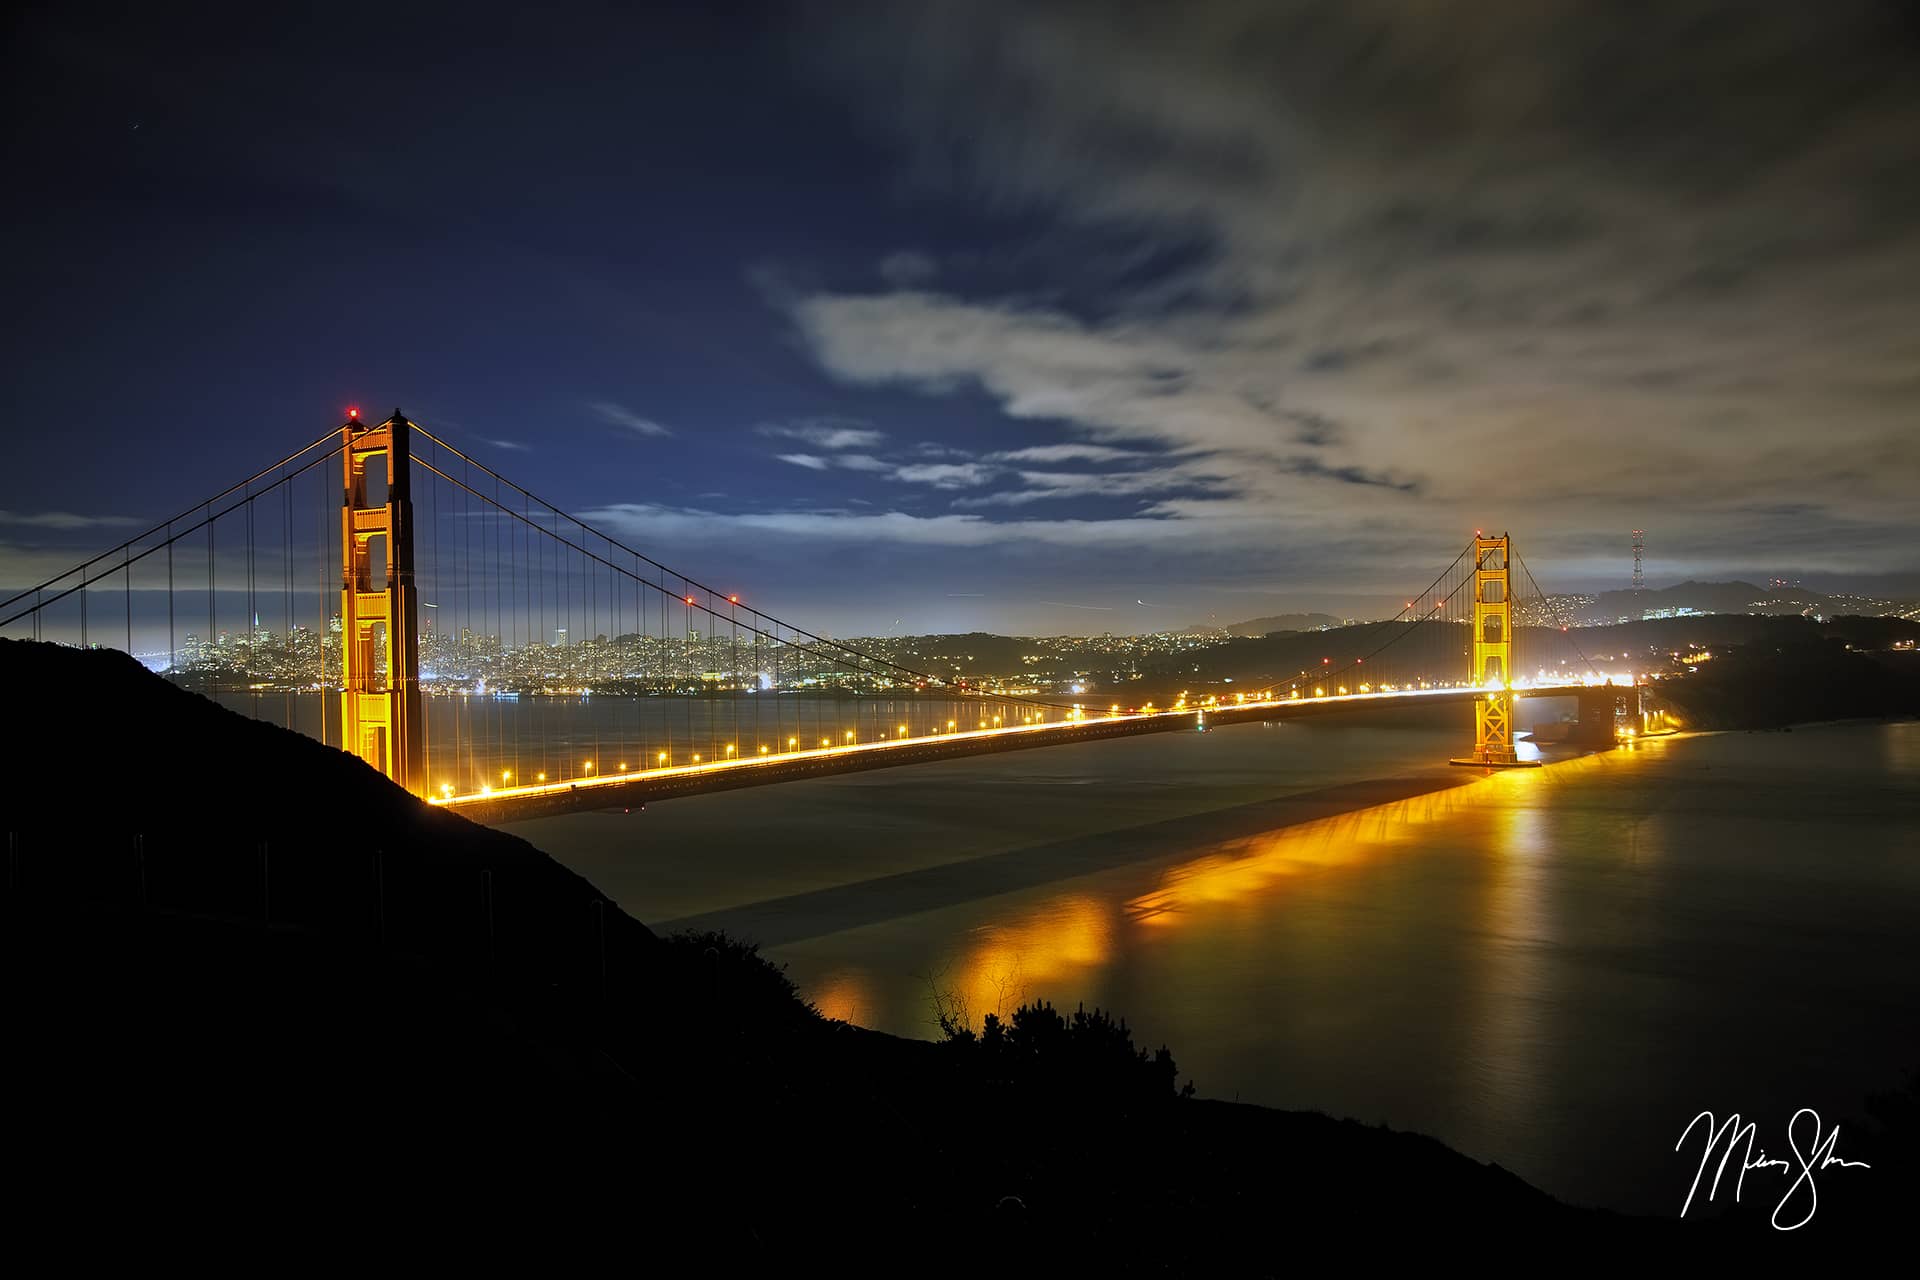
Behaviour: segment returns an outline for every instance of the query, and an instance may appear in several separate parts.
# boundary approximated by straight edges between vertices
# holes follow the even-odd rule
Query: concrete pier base
[[[1455,766],[1494,769],[1540,768],[1544,762],[1537,760],[1520,760],[1501,761],[1486,759],[1462,758],[1453,758],[1448,762]]]

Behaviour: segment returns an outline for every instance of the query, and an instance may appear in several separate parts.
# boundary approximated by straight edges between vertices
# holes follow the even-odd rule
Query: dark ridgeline
[[[1697,643],[1717,650],[1732,645],[1753,651],[1793,651],[1808,659],[1820,651],[1879,653],[1898,670],[1905,655],[1886,653],[1894,643],[1920,640],[1920,623],[1894,618],[1845,616],[1818,622],[1809,617],[1748,614],[1715,614],[1578,628],[1573,637],[1580,650],[1603,670],[1631,664],[1641,670]],[[1129,689],[1130,697],[1163,696],[1170,688],[1208,686],[1222,679],[1287,686],[1290,676],[1319,669],[1325,656],[1334,668],[1346,667],[1402,624],[1368,623],[1322,632],[1277,632],[1256,637],[1241,637],[1142,665],[1142,680]],[[1522,624],[1516,630],[1517,643],[1536,652],[1550,651],[1556,644],[1554,629]],[[1883,698],[1874,709],[1831,713],[1836,716],[1899,713],[1907,707]]]
[[[661,940],[526,842],[422,805],[345,754],[175,689],[121,654],[0,641],[0,673],[12,710],[5,744],[10,1020],[9,1134],[16,1236],[276,1258],[348,1248],[369,1259],[390,1239],[465,1253],[512,1243],[613,1252],[640,1266],[664,1250],[696,1253],[729,1270],[810,1254],[852,1270],[995,1269],[1050,1257],[1076,1267],[1205,1270],[1233,1259],[1276,1271],[1314,1239],[1351,1248],[1479,1235],[1665,1233],[1667,1225],[1574,1209],[1430,1139],[1328,1118],[1178,1096],[1171,1057],[1148,1057],[1106,1016],[1026,1010],[1008,1026],[933,1046],[819,1019],[776,968],[716,934]]]
[[[1663,681],[1659,694],[1676,707],[1688,727],[1703,729],[1771,729],[1809,721],[1920,715],[1920,651],[1892,649],[1896,641],[1912,642],[1920,627],[1897,619],[1837,619],[1844,627],[1816,630],[1812,624],[1798,618],[1758,620],[1768,625],[1737,640],[1716,645],[1714,658],[1690,673]]]

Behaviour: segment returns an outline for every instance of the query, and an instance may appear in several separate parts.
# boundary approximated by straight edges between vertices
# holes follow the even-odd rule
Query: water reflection
[[[935,997],[953,1013],[975,1026],[989,1012],[1004,1019],[1025,1001],[1081,989],[1089,972],[1109,961],[1114,923],[1109,905],[1091,896],[1070,895],[1053,898],[1022,919],[1004,924],[989,924],[976,929],[949,984],[946,975],[934,975]]]
[[[1408,842],[1419,827],[1456,813],[1472,793],[1472,786],[1461,786],[1318,820],[1219,845],[1198,857],[1165,870],[1153,890],[1128,899],[1121,910],[1133,924],[1164,928],[1219,904],[1278,894],[1283,882],[1296,876],[1362,862],[1383,848]]]
[[[1547,812],[1528,791],[1529,783],[1549,785],[1559,779],[1548,777],[1515,781],[1481,795],[1482,806],[1489,809],[1489,868],[1482,897],[1479,925],[1485,941],[1473,950],[1480,966],[1471,990],[1472,1031],[1467,1040],[1480,1094],[1498,1100],[1518,1124],[1534,1124],[1545,1083],[1540,1068],[1544,966],[1541,954],[1554,943],[1555,929],[1550,914],[1549,860]]]
[[[813,982],[804,993],[823,1017],[862,1025],[873,1022],[878,1006],[866,975],[857,968],[841,968]]]
[[[1141,1043],[1169,1045],[1204,1095],[1326,1111],[1427,1133],[1574,1201],[1673,1214],[1685,1189],[1671,1149],[1684,1121],[1705,1105],[1784,1122],[1801,1105],[1848,1117],[1920,1057],[1920,974],[1910,962],[1920,903],[1912,833],[1920,819],[1920,726],[1905,724],[1654,739],[1590,757],[1485,776],[1436,764],[1458,749],[1458,729],[1422,735],[1296,727],[1102,743],[676,802],[623,824],[578,817],[528,825],[536,843],[557,853],[576,840],[572,865],[660,921],[700,912],[705,923],[773,941],[768,951],[825,1011],[889,1033],[928,1037],[942,991],[978,1019],[1035,999],[1103,1006],[1127,1017]],[[1384,779],[1429,793],[1254,834],[1268,812],[1324,813],[1273,799]],[[694,863],[662,853],[685,845],[704,851]]]

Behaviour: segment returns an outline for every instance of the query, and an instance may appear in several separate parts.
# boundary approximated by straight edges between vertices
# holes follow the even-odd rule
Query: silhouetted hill
[[[1226,680],[1244,688],[1310,683],[1319,669],[1341,670],[1416,626],[1409,622],[1381,621],[1332,629],[1237,638],[1141,663],[1142,680],[1127,690],[1131,698],[1163,697],[1180,688],[1226,690]],[[1882,649],[1895,642],[1920,637],[1920,624],[1891,618],[1840,617],[1818,622],[1806,617],[1728,614],[1655,620],[1579,629],[1571,637],[1588,659],[1643,669],[1693,645],[1717,646],[1738,645],[1772,648],[1827,642],[1863,649]],[[1548,629],[1522,626],[1516,630],[1519,644],[1550,652],[1563,648],[1565,643]],[[1464,651],[1465,627],[1460,628]]]
[[[1773,728],[1812,721],[1920,715],[1920,651],[1856,651],[1837,638],[1803,634],[1789,636],[1783,644],[1721,645],[1711,661],[1698,664],[1693,672],[1661,681],[1657,693],[1677,709],[1686,727],[1707,730]],[[1914,624],[1873,618],[1865,621],[1913,629]]]
[[[1815,615],[1829,617],[1911,607],[1911,602],[1884,600],[1872,601],[1861,595],[1829,592],[1793,585],[1758,585],[1744,581],[1704,582],[1690,580],[1668,587],[1612,590],[1599,593],[1592,603],[1575,611],[1575,621],[1581,625],[1605,625],[1622,619],[1639,620],[1648,612],[1685,609],[1700,613],[1745,614],[1778,616]]]
[[[1290,613],[1257,618],[1228,625],[1220,629],[1231,635],[1250,637],[1264,636],[1278,632],[1302,632],[1342,626],[1342,619],[1323,613]]]
[[[424,806],[342,753],[174,688],[121,655],[0,641],[0,678],[13,700],[0,771],[7,780],[10,1128],[15,1246],[285,1259],[345,1251],[364,1262],[537,1244],[550,1263],[580,1251],[615,1252],[634,1267],[686,1250],[722,1274],[808,1257],[861,1271],[969,1268],[977,1233],[1024,1270],[1046,1258],[1085,1270],[1277,1270],[1312,1237],[1349,1247],[1380,1231],[1573,1235],[1663,1226],[1573,1209],[1429,1139],[1327,1118],[1175,1096],[1173,1064],[1137,1069],[1106,1023],[1085,1043],[1025,1032],[1044,1069],[826,1022],[801,1002],[778,970],[722,937],[658,938],[524,841]]]

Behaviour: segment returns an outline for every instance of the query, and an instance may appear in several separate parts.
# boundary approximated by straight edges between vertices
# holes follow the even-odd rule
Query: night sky
[[[1549,590],[1626,586],[1631,528],[1648,530],[1650,579],[1779,577],[1920,593],[1920,7],[1910,4],[1310,3],[893,3],[323,7],[29,6],[6,29],[7,464],[0,476],[0,579],[68,565],[322,433],[351,405],[406,413],[655,556],[803,620],[843,630],[1130,631],[1313,607],[1357,613],[1423,584],[1479,525],[1508,529]]]

